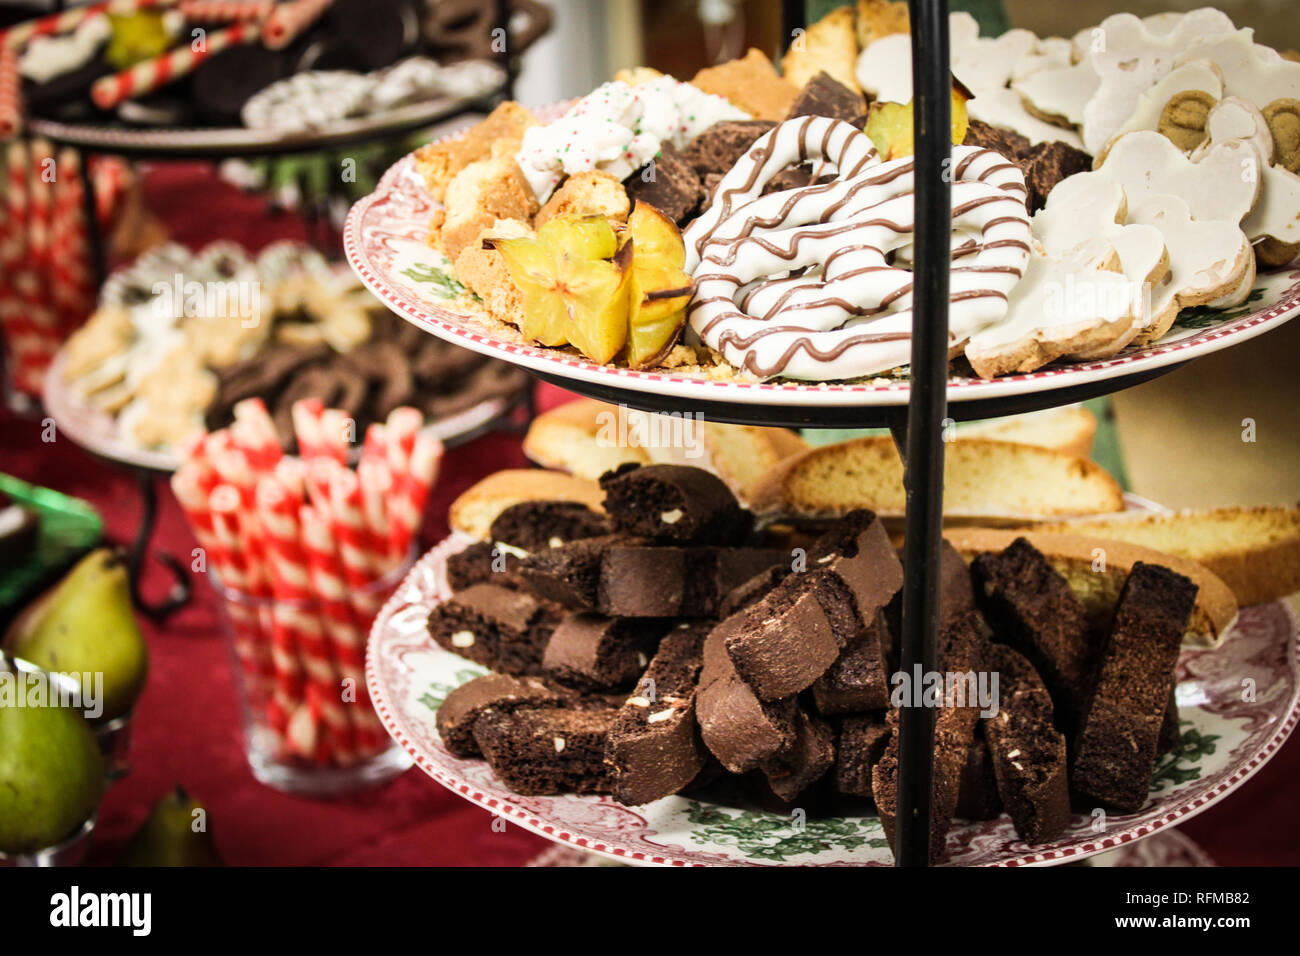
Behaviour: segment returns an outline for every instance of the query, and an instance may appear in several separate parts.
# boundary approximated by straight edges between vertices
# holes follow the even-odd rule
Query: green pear
[[[27,706],[27,695],[13,693],[14,681],[23,678],[0,660],[0,679],[10,683],[10,692],[0,695],[0,853],[28,853],[57,844],[72,834],[97,807],[104,785],[104,762],[94,735],[79,711],[53,705]]]
[[[204,867],[225,865],[218,853],[208,827],[208,812],[178,785],[162,797],[128,843],[117,861],[118,866]]]
[[[68,673],[80,680],[87,673],[96,684],[102,674],[102,687],[86,686],[82,693],[92,693],[102,688],[103,710],[97,720],[110,720],[129,711],[143,687],[148,671],[148,650],[132,610],[129,582],[126,566],[120,552],[103,547],[86,556],[55,586],[39,598],[15,620],[4,642],[12,653],[48,671]]]

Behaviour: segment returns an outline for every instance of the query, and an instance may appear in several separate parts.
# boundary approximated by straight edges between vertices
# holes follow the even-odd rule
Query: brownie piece
[[[1198,590],[1189,579],[1164,567],[1139,562],[1135,564],[1117,602],[1110,635],[1103,650],[1096,685],[1075,744],[1070,784],[1076,791],[1125,812],[1137,811],[1147,798],[1162,725],[1166,715],[1181,639]]]
[[[504,509],[491,524],[489,532],[492,541],[504,543],[527,552],[531,552],[561,546],[571,541],[609,535],[610,527],[606,518],[580,502],[560,501],[524,501]]]
[[[519,557],[509,550],[501,548],[496,542],[472,542],[463,550],[450,556],[447,561],[447,579],[453,591],[464,590],[476,584],[492,583],[512,588],[518,580]]]
[[[611,769],[613,796],[624,805],[640,805],[676,793],[691,783],[705,766],[707,754],[696,727],[695,712],[697,686],[702,664],[702,649],[708,628],[698,625],[679,625],[664,638],[637,685],[635,692],[624,702],[609,733],[606,760]]]
[[[707,185],[707,178],[710,174],[720,176],[728,172],[747,151],[757,139],[775,127],[776,123],[765,120],[727,120],[715,124],[702,132],[688,144],[684,155],[687,162]]]
[[[619,711],[612,708],[589,710],[543,707],[510,711],[487,710],[474,722],[473,733],[475,741],[494,772],[510,790],[525,795],[572,793],[609,793],[610,775],[604,759],[608,734]]]
[[[696,712],[703,741],[713,755],[730,773],[744,773],[754,769],[765,759],[790,747],[794,741],[796,703],[793,697],[775,701],[761,701],[752,689],[738,675],[725,646],[725,635],[716,627],[705,641]]]
[[[944,856],[946,836],[956,811],[963,773],[980,715],[977,702],[949,697],[938,710],[935,720],[933,772],[931,786],[930,862],[938,862]],[[987,646],[984,623],[974,611],[948,622],[941,629],[938,642],[939,670],[946,673],[975,674],[983,669]],[[898,754],[898,710],[890,710],[887,717],[892,733],[884,753],[873,769],[872,794],[891,848],[894,844],[897,812]]]
[[[1026,137],[1012,130],[996,127],[982,121],[971,119],[962,144],[990,149],[1015,162],[1031,145],[1031,141]]]
[[[810,786],[822,778],[835,762],[834,732],[827,722],[796,707],[794,715],[794,738],[790,745],[762,762],[760,767],[773,793],[787,803],[792,802]]]
[[[834,663],[812,685],[813,700],[819,713],[826,716],[885,710],[889,705],[889,687],[888,661],[892,640],[883,614],[878,614],[874,621],[847,644]]]
[[[867,107],[864,97],[833,78],[828,72],[821,71],[804,85],[794,102],[786,118],[791,119],[802,116],[824,116],[852,122],[866,111]]]
[[[561,683],[585,691],[610,690],[630,684],[645,668],[656,643],[665,629],[660,624],[634,620],[610,618],[586,612],[575,612],[565,616],[555,629],[546,647],[541,664],[541,672]]]
[[[1026,205],[1031,214],[1043,208],[1056,185],[1069,176],[1093,170],[1093,159],[1091,155],[1064,142],[1056,141],[1035,144],[1022,151],[1019,163],[1024,174],[1028,191]]]
[[[478,677],[460,686],[447,695],[438,710],[436,719],[439,734],[446,748],[457,757],[479,757],[480,752],[473,736],[474,723],[488,710],[511,711],[529,707],[557,706],[565,702],[565,695],[536,678],[520,678],[494,673]]]
[[[561,546],[530,553],[519,565],[519,575],[536,595],[570,608],[581,609],[592,609],[596,607],[602,560],[609,546],[625,541],[613,535],[571,541]]]
[[[1060,835],[1068,825],[1070,815],[1066,741],[1054,724],[1052,701],[1040,677],[1026,658],[1008,647],[996,645],[987,650],[988,667],[999,675],[999,713],[981,722],[992,760],[998,792],[1021,838],[1031,844],[1048,842]]]
[[[706,470],[681,465],[663,464],[643,466],[630,462],[602,476],[599,482],[605,493],[604,506],[616,529],[624,534],[650,538],[661,543],[682,544],[730,545],[743,543],[753,529],[753,516],[740,507],[731,491],[721,479]]]
[[[788,697],[807,688],[835,662],[842,651],[830,621],[814,588],[804,587],[801,579],[788,586],[784,583],[760,601],[724,620],[714,632],[729,656],[738,674],[762,701],[773,701]]]
[[[979,821],[994,819],[1002,813],[1003,805],[998,789],[990,751],[984,736],[981,723],[976,729],[960,778],[955,816],[962,819]]]
[[[683,154],[668,141],[664,141],[656,159],[624,180],[624,186],[629,198],[655,207],[669,218],[680,224],[686,221],[698,207],[704,196],[704,190],[699,176]]]
[[[1097,651],[1089,636],[1086,611],[1063,577],[1050,566],[1045,557],[1024,538],[1019,538],[999,554],[987,553],[977,556],[971,566],[977,600],[994,630],[994,640],[1009,646],[1026,656],[1042,677],[1056,707],[1057,726],[1069,736],[1076,729],[1087,697]]]
[[[429,628],[434,641],[445,649],[503,673],[515,675],[533,675],[539,672],[543,652],[557,622],[554,612],[530,595],[492,584],[477,584],[457,593],[430,613]]]
[[[840,725],[836,748],[835,781],[836,789],[841,793],[868,798],[872,798],[872,770],[884,753],[892,732],[892,726],[887,723],[883,715],[863,715],[844,718]]]

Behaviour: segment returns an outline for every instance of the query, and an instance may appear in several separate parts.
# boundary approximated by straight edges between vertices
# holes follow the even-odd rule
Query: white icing
[[[1175,96],[1186,91],[1203,91],[1218,101],[1224,94],[1222,73],[1212,61],[1203,59],[1189,61],[1176,67],[1163,78],[1140,96],[1132,114],[1120,128],[1117,135],[1138,130],[1156,130],[1166,105]]]
[[[720,121],[751,118],[749,114],[733,106],[727,100],[664,75],[634,87],[621,81],[607,82],[573,105],[559,120],[527,129],[516,159],[539,201],[544,202],[566,176],[599,168],[622,180],[654,158],[666,141],[680,148],[701,132]]]
[[[1279,98],[1300,98],[1300,63],[1283,59],[1277,52],[1253,43],[1253,30],[1243,29],[1226,36],[1217,35],[1199,39],[1189,45],[1180,60],[1207,59],[1217,64],[1224,78],[1224,95],[1241,97],[1262,108]]]
[[[44,83],[84,66],[108,40],[111,35],[111,25],[107,16],[92,16],[82,22],[74,32],[64,35],[38,36],[31,39],[19,62],[19,71],[21,75],[35,83]]]

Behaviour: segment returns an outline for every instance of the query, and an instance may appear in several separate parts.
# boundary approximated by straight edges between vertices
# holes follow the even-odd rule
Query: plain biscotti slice
[[[1209,570],[1193,561],[1126,542],[1045,532],[1041,530],[1025,531],[988,528],[954,528],[945,530],[944,537],[969,561],[983,552],[1001,552],[1020,536],[1027,539],[1067,581],[1094,624],[1105,624],[1134,565],[1139,562],[1164,566],[1190,579],[1199,588],[1183,643],[1208,647],[1217,646],[1237,615],[1238,604],[1230,588]]]
[[[1042,517],[1112,513],[1124,507],[1121,489],[1112,477],[1092,461],[1051,449],[988,439],[951,441],[946,450],[944,510],[946,516],[997,518],[1020,515]],[[750,506],[760,514],[836,517],[858,508],[870,509],[880,515],[897,516],[905,512],[902,463],[891,437],[882,436],[861,438],[813,449],[778,463],[756,482],[750,496]]]
[[[1090,457],[1097,428],[1097,417],[1082,405],[1071,405],[997,419],[956,426],[954,436],[959,441],[974,438],[993,439],[1050,448],[1081,457]]]
[[[1230,588],[1241,606],[1270,602],[1300,591],[1300,508],[1258,507],[1184,511],[1170,514],[1144,513],[1041,525],[1034,529],[1040,532],[1096,537],[1132,543],[1197,562],[1216,575]]]

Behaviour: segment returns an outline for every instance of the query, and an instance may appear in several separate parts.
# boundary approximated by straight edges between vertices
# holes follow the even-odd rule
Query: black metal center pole
[[[941,541],[944,448],[942,438],[948,371],[948,314],[950,209],[951,101],[947,0],[909,0],[911,23],[915,167],[913,331],[911,349],[911,381],[906,435],[905,470],[906,506],[900,666],[904,674],[913,677],[918,664],[925,674],[935,671],[939,607],[939,550]],[[899,866],[926,866],[929,856],[935,710],[920,705],[901,708],[895,854]]]

